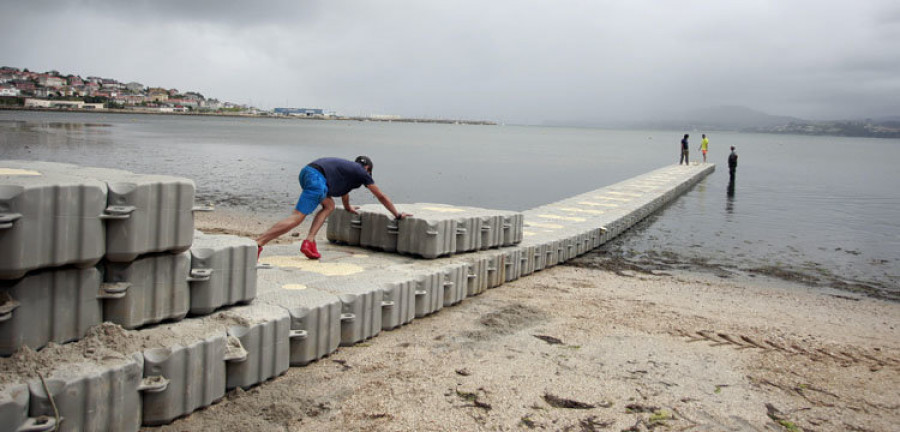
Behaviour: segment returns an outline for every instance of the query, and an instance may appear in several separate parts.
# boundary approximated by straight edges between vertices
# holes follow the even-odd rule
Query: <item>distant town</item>
[[[147,86],[137,82],[124,83],[114,79],[95,76],[82,77],[78,75],[64,74],[57,71],[36,72],[3,65],[0,69],[0,109],[58,110],[180,114],[258,116],[277,116],[322,119],[460,124],[495,125],[495,122],[478,120],[422,119],[385,114],[374,114],[366,116],[345,116],[320,108],[294,108],[286,107],[267,110],[206,97],[198,92]]]
[[[114,79],[95,76],[84,77],[55,71],[39,72],[5,66],[0,68],[0,109],[75,111],[87,112],[91,111],[207,115],[223,115],[314,119],[487,125],[497,125],[493,121],[471,120],[410,118],[387,114],[372,114],[364,116],[346,116],[321,108],[280,107],[268,110],[206,97],[199,92],[147,86],[137,82],[124,83]],[[706,111],[682,113],[679,120],[648,121],[609,125],[596,122],[564,122],[547,124],[559,126],[592,126],[637,129],[732,131],[761,133],[891,138],[900,138],[900,116],[878,119],[817,121],[770,115],[742,107],[717,107]]]

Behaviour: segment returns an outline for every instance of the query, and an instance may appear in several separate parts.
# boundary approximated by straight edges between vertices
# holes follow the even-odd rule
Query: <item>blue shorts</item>
[[[328,190],[326,180],[323,174],[310,166],[306,166],[300,171],[299,180],[302,190],[302,192],[295,207],[296,210],[306,215],[313,213],[322,200],[327,197]]]

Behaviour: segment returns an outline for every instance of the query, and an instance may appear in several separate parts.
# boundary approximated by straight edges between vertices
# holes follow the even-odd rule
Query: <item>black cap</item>
[[[355,160],[355,162],[360,164],[368,168],[370,172],[371,172],[373,168],[373,164],[370,158],[366,156],[358,156]]]

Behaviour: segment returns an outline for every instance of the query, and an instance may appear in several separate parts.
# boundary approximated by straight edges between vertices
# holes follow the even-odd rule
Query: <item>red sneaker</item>
[[[301,247],[301,251],[307,258],[312,259],[319,259],[321,256],[317,250],[316,243],[313,241],[303,240]]]
[[[263,251],[263,246],[259,246],[258,244],[258,254],[257,259],[258,261],[261,254],[262,249]]]

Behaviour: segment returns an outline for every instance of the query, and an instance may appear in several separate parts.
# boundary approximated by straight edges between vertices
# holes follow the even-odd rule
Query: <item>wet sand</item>
[[[501,286],[432,315],[339,352],[303,368],[291,368],[285,375],[249,390],[232,391],[221,402],[159,429],[165,430],[280,431],[357,430],[611,430],[830,430],[889,431],[900,425],[900,305],[845,292],[817,288],[764,276],[695,272],[679,270],[649,271],[612,266],[601,254],[589,255]],[[253,237],[272,222],[218,213],[198,215],[197,227],[207,231],[237,233]],[[297,241],[287,234],[282,242]]]

